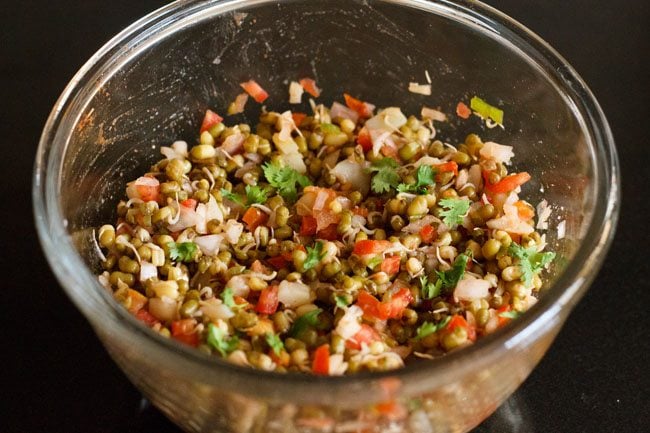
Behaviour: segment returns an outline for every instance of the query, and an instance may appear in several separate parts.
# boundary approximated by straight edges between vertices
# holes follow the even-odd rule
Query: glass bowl
[[[106,44],[82,68],[65,89],[47,121],[36,158],[33,193],[37,228],[48,260],[63,288],[89,321],[115,361],[142,392],[173,421],[188,431],[225,432],[272,432],[345,431],[464,432],[479,424],[511,394],[539,361],[596,274],[612,238],[618,214],[619,169],[612,136],[600,107],[575,71],[548,44],[508,17],[476,1],[368,0],[287,1],[267,0],[202,1],[175,2],[136,22]],[[159,147],[180,138],[192,143],[206,107],[223,111],[238,92],[238,83],[254,77],[272,94],[266,105],[279,110],[287,108],[287,80],[312,75],[324,90],[321,101],[340,100],[344,90],[380,106],[398,105],[407,113],[418,113],[423,104],[454,114],[456,102],[477,95],[505,109],[505,129],[482,130],[484,138],[515,146],[515,169],[528,171],[534,177],[523,192],[533,204],[544,198],[554,207],[547,236],[548,248],[559,253],[539,302],[521,318],[467,348],[435,360],[410,365],[401,370],[340,377],[276,374],[239,367],[172,342],[140,325],[97,281],[98,259],[92,245],[93,230],[115,218],[115,205],[123,194],[125,182],[136,177],[160,157]],[[439,132],[453,142],[482,126],[477,119],[462,122],[453,120]],[[426,70],[432,79],[433,96],[414,95],[406,90],[410,81],[424,83]],[[383,402],[402,408],[400,416],[382,416],[376,405]],[[260,107],[253,103],[239,121],[253,122]],[[565,228],[558,237],[560,221]]]

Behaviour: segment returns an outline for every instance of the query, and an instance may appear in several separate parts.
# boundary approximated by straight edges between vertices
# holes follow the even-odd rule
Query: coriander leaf
[[[245,190],[247,198],[247,205],[251,205],[255,203],[262,204],[267,201],[270,190],[269,188],[262,188],[256,185],[246,185]]]
[[[515,310],[511,310],[513,311],[506,311],[501,313],[500,312],[498,316],[504,318],[514,319],[518,318],[521,314],[521,313]]]
[[[451,319],[451,316],[447,316],[445,319],[437,324],[434,324],[430,322],[424,322],[421,326],[416,329],[416,335],[415,339],[418,340],[422,339],[440,330],[445,328]]]
[[[400,183],[397,187],[398,192],[407,192],[421,194],[427,194],[427,186],[435,184],[434,178],[435,172],[430,166],[426,165],[421,165],[417,170],[415,174],[416,178],[416,184],[410,184]]]
[[[415,193],[417,190],[416,184],[412,184],[400,183],[396,188],[397,191],[401,193]]]
[[[222,188],[220,192],[223,197],[227,199],[242,205],[244,205],[242,198],[238,195],[231,192],[223,188]]]
[[[513,242],[509,248],[509,253],[514,257],[519,259],[519,266],[522,273],[521,279],[527,287],[531,286],[534,274],[538,273],[540,271],[555,258],[555,253],[551,252],[542,253],[537,251],[535,246],[525,248]]]
[[[267,180],[273,187],[277,188],[279,194],[289,201],[295,201],[297,197],[297,190],[296,183],[303,187],[307,186],[311,184],[307,177],[299,173],[294,169],[290,167],[282,167],[276,164],[271,163],[267,163],[262,167]]]
[[[452,268],[446,271],[436,271],[440,282],[440,287],[446,291],[455,288],[458,283],[462,278],[465,272],[467,265],[471,259],[471,253],[468,249],[468,251],[458,256],[454,262]],[[439,285],[437,281],[435,285]]]
[[[347,298],[343,295],[335,295],[335,302],[337,307],[341,308],[345,308],[348,306],[348,302]]]
[[[198,250],[197,245],[193,242],[184,242],[178,243],[174,242],[170,242],[166,245],[169,249],[169,254],[171,259],[183,262],[191,262]]]
[[[396,188],[401,180],[399,175],[397,174],[396,169],[398,166],[396,161],[390,158],[384,158],[380,160],[373,162],[370,168],[370,171],[375,173],[371,182],[371,187],[374,192],[378,194],[389,192],[391,188]]]
[[[435,283],[428,281],[428,276],[421,276],[420,279],[421,287],[421,291],[423,299],[432,299],[440,295],[440,293],[442,286],[442,280],[438,279]]]
[[[416,336],[415,339],[418,340],[422,339],[436,332],[437,327],[436,326],[436,325],[430,322],[424,322],[421,326],[417,328],[416,332]]]
[[[319,308],[308,312],[299,317],[294,323],[289,333],[290,337],[295,337],[301,334],[305,330],[310,327],[316,327],[318,324],[318,316],[323,310]]]
[[[282,351],[285,348],[281,339],[278,335],[272,333],[268,333],[266,334],[265,335],[265,339],[267,343],[269,346],[278,357]]]
[[[323,242],[317,241],[314,247],[306,247],[307,253],[307,257],[303,265],[304,270],[308,270],[317,266],[324,256],[323,249]]]
[[[228,337],[225,331],[211,323],[207,326],[207,343],[221,354],[222,357],[225,357],[237,348],[239,341],[237,336]]]
[[[503,118],[504,112],[500,109],[489,104],[487,102],[476,96],[474,96],[470,101],[470,105],[471,109],[481,116],[482,118],[487,119],[487,118],[491,119],[498,124],[501,125],[503,124]]]
[[[462,224],[464,216],[466,215],[469,210],[470,204],[469,200],[450,198],[446,198],[439,201],[440,206],[444,209],[440,213],[444,223],[451,228],[457,225]]]
[[[226,287],[220,296],[223,302],[226,306],[230,308],[235,307],[235,303],[232,289],[228,287]]]

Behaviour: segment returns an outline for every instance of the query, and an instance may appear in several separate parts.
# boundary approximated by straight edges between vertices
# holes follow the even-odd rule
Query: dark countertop
[[[4,204],[0,210],[5,229],[3,252],[0,256],[2,301],[2,401],[0,432],[178,432],[177,428],[146,402],[109,358],[88,325],[57,284],[44,259],[33,226],[30,193],[32,164],[40,132],[55,100],[74,73],[104,42],[137,18],[165,3],[153,0],[100,2],[25,0],[6,7],[0,37],[2,115],[0,123],[3,150],[1,191]],[[589,292],[575,309],[553,346],[525,383],[495,414],[474,431],[481,432],[641,432],[650,426],[648,309],[650,302],[649,266],[643,252],[648,246],[648,161],[647,111],[650,104],[650,71],[648,57],[650,37],[650,6],[645,1],[563,0],[492,0],[488,3],[506,12],[546,39],[572,64],[593,90],[607,115],[616,138],[623,175],[623,203],[617,235],[603,267]]]

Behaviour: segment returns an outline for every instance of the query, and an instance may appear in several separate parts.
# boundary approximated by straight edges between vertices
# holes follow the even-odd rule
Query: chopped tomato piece
[[[444,329],[444,332],[453,332],[457,327],[461,327],[466,329],[469,340],[474,341],[476,340],[476,332],[475,328],[469,325],[466,320],[462,315],[456,314],[451,319],[447,325]]]
[[[194,347],[198,346],[199,341],[199,337],[196,331],[196,319],[183,319],[171,322],[171,333],[173,338],[186,344]]]
[[[299,80],[299,83],[303,88],[306,91],[312,96],[317,99],[320,95],[321,91],[316,85],[316,81],[310,78],[304,78]]]
[[[160,185],[158,180],[154,178],[144,176],[137,179],[134,184],[135,188],[140,199],[146,202],[149,201],[158,201],[160,189]]]
[[[292,118],[296,126],[300,126],[303,120],[306,118],[306,114],[305,113],[297,112],[292,112]]]
[[[518,233],[505,232],[511,237],[512,241],[518,244],[521,244],[521,239],[522,235]]]
[[[400,160],[398,150],[396,146],[388,145],[383,145],[380,150],[380,151],[384,156],[392,158],[399,161]]]
[[[373,254],[377,254],[381,253],[388,248],[392,244],[386,240],[360,240],[355,243],[353,254],[360,255]]]
[[[135,315],[137,319],[143,322],[148,326],[150,327],[156,324],[157,323],[161,323],[154,316],[149,313],[147,309],[143,308],[136,312]]]
[[[514,190],[528,181],[532,177],[526,172],[522,172],[514,174],[509,175],[505,177],[498,182],[494,184],[490,184],[486,177],[486,173],[484,171],[485,190],[492,194],[499,193],[508,193]]]
[[[381,262],[380,271],[384,272],[390,276],[395,274],[399,272],[400,266],[401,256],[390,256],[392,257],[387,257]]]
[[[400,318],[404,310],[409,304],[413,300],[413,296],[408,288],[401,288],[389,298],[381,302],[364,290],[360,291],[357,298],[357,305],[363,310],[365,315],[379,319],[384,320],[391,318]]]
[[[197,200],[190,198],[187,199],[180,202],[180,205],[189,209],[195,210],[198,203]]]
[[[364,218],[368,216],[369,212],[367,208],[356,206],[353,208],[352,209],[352,213],[354,213],[356,215],[363,216]]]
[[[359,132],[356,139],[357,143],[357,144],[361,145],[362,148],[364,152],[367,152],[371,150],[373,146],[370,134],[367,128],[364,126]]]
[[[436,238],[437,234],[436,230],[431,224],[427,224],[421,229],[419,234],[421,238],[424,243],[430,243]]]
[[[266,259],[266,260],[274,269],[279,270],[284,268],[287,266],[288,262],[283,256],[279,255],[277,256],[271,257]]]
[[[382,301],[378,308],[380,316],[387,318],[401,318],[404,310],[413,300],[413,296],[408,288],[405,287],[400,289],[387,300]]]
[[[517,209],[518,215],[520,219],[524,221],[528,221],[532,219],[535,215],[535,211],[531,205],[522,200],[517,200],[519,201],[514,202],[514,205]]]
[[[300,231],[300,236],[312,236],[316,234],[317,230],[317,219],[311,216],[307,215],[303,216]]]
[[[497,325],[499,328],[509,323],[512,319],[511,319],[507,317],[502,317],[501,314],[504,313],[511,311],[511,307],[510,304],[506,304],[498,309],[497,310],[496,312],[498,321],[498,325]]]
[[[356,305],[362,309],[366,315],[374,317],[378,317],[379,315],[378,308],[380,301],[365,290],[361,290],[357,296]]]
[[[457,177],[458,173],[458,166],[456,162],[454,161],[448,161],[448,162],[434,166],[435,170],[437,171],[436,178],[436,182],[441,182],[441,178],[440,174],[446,172],[453,172]]]
[[[250,268],[252,272],[254,272],[266,274],[268,273],[268,269],[264,266],[260,260],[256,260],[251,264]]]
[[[279,290],[278,286],[269,286],[262,290],[257,304],[255,310],[260,313],[265,314],[271,314],[275,313],[278,307],[279,300],[278,299],[278,294]]]
[[[148,298],[139,292],[135,290],[129,288],[127,291],[127,295],[130,300],[128,305],[128,309],[131,313],[135,314],[142,309],[146,304]]]
[[[216,113],[208,109],[205,114],[200,130],[200,133],[202,133],[209,130],[216,125],[222,122],[223,118]]]
[[[357,99],[346,93],[344,93],[344,97],[346,105],[351,109],[358,113],[360,117],[367,118],[371,117],[373,108],[371,105],[358,99]]]
[[[267,99],[269,95],[257,82],[253,80],[248,81],[240,84],[240,85],[256,102],[261,103]]]
[[[350,339],[346,341],[346,347],[350,349],[360,350],[363,342],[368,346],[371,342],[382,340],[379,334],[374,328],[367,324],[362,324],[360,330]]]
[[[460,101],[457,105],[456,110],[456,114],[463,119],[467,119],[469,118],[471,114],[471,110],[465,103],[461,102]]]
[[[250,207],[245,213],[242,219],[247,225],[247,226],[250,231],[254,231],[257,227],[265,223],[268,219],[268,215],[259,209],[255,207]]]
[[[317,235],[318,238],[326,240],[331,241],[337,240],[339,238],[338,229],[338,225],[336,224],[332,224],[327,227],[323,229],[318,231],[316,235]]]
[[[314,352],[314,358],[312,364],[312,370],[314,374],[325,375],[329,375],[329,357],[330,355],[328,343],[318,347]]]

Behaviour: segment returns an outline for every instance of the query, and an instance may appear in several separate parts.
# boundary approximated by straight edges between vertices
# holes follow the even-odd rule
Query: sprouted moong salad
[[[380,109],[345,93],[344,104],[335,101],[329,109],[310,100],[312,113],[262,111],[257,125],[226,125],[220,115],[207,110],[195,147],[179,141],[161,149],[164,159],[126,187],[127,198],[118,204],[116,225],[103,225],[96,236],[104,270],[99,280],[130,312],[156,332],[236,364],[277,372],[293,371],[327,375],[395,369],[421,358],[434,358],[463,347],[507,324],[532,306],[543,283],[540,274],[554,258],[553,252],[544,252],[547,206],[534,207],[518,195],[530,176],[525,172],[510,173],[507,167],[514,155],[513,148],[470,135],[461,143],[448,144],[437,139],[434,122],[447,122],[446,114],[424,106],[419,117],[405,115],[397,106]],[[464,118],[476,113],[491,127],[503,124],[503,111],[474,96],[468,106],[459,102],[455,115]],[[244,91],[228,106],[228,115],[242,113],[249,97],[262,104],[268,95],[254,80],[241,84]],[[289,85],[289,103],[300,103],[306,90],[314,99],[321,93],[313,79],[306,78]],[[428,86],[411,83],[409,91],[430,95]]]

